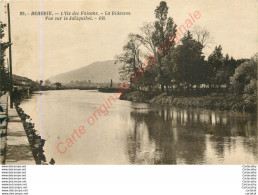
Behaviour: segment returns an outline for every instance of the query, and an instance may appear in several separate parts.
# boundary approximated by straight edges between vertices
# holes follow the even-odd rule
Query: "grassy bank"
[[[130,91],[132,92],[128,92],[122,93],[122,95],[120,97],[121,100],[126,100],[136,102],[142,102],[149,103],[151,99],[159,95],[161,93],[159,92],[154,92],[138,91]]]
[[[135,92],[130,92],[122,94],[120,98],[122,100],[127,100],[137,102],[154,103],[152,104],[168,105],[180,107],[190,108],[190,107],[210,109],[225,110],[243,111],[256,112],[256,105],[246,105],[241,97],[238,97],[233,94],[223,93],[213,93],[208,95],[202,96],[190,96],[186,97],[182,96],[168,95],[165,93],[152,92],[138,91],[133,91]]]

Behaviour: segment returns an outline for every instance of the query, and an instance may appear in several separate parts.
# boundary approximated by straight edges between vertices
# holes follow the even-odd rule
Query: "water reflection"
[[[104,100],[108,98],[111,94],[96,91],[72,90],[62,90],[58,91],[45,91],[40,94],[35,94],[27,100],[22,101],[21,106],[26,113],[30,115],[37,130],[41,130],[40,134],[46,141],[44,148],[47,159],[55,158],[56,164],[258,164],[258,154],[256,115],[225,111],[224,112],[207,110],[175,108],[130,102],[117,100],[115,104],[110,107],[108,115],[100,119],[92,126],[87,125],[87,118],[93,114],[97,107],[102,104]],[[65,154],[60,154],[57,150],[57,144],[62,141],[71,136],[74,129],[81,125],[85,125],[88,130]],[[39,109],[42,103],[42,110]]]
[[[257,133],[256,118],[252,115],[226,111],[224,112],[192,109],[164,108],[144,109],[133,110],[130,114],[130,118],[133,125],[128,134],[127,139],[127,146],[130,163],[135,164],[233,164],[254,163],[258,161],[257,154]]]

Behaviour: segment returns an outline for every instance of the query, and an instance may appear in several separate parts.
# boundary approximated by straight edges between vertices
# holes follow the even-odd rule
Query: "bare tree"
[[[152,23],[144,23],[142,27],[140,28],[141,32],[141,35],[137,35],[137,37],[146,48],[148,51],[148,55],[145,56],[147,56],[151,54],[155,55],[156,57],[157,49],[155,46],[155,44],[153,38],[153,33],[155,29],[154,28],[154,24]]]
[[[210,36],[210,32],[204,28],[203,28],[199,26],[195,26],[192,31],[192,32],[194,39],[203,45],[203,47],[207,47],[206,46],[208,47],[209,44],[212,43],[212,37]]]
[[[141,53],[140,49],[141,43],[137,37],[137,35],[131,33],[130,35],[129,33],[128,39],[126,43],[123,48],[123,53],[115,57],[116,59],[116,61],[123,63],[123,65],[120,70],[120,80],[131,82],[132,78],[132,75],[136,75],[137,73],[138,67],[141,67],[142,64],[141,59],[140,60],[142,54]]]

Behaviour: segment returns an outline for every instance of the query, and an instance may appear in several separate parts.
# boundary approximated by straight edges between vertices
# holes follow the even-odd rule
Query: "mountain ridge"
[[[63,73],[57,75],[49,78],[48,80],[52,81],[50,82],[55,82],[68,83],[72,81],[86,81],[91,80],[92,83],[105,83],[105,82],[109,83],[111,79],[115,82],[119,82],[119,69],[122,65],[121,63],[117,63],[116,64],[114,60],[109,60],[105,61],[100,61],[94,62],[86,66],[73,70]]]

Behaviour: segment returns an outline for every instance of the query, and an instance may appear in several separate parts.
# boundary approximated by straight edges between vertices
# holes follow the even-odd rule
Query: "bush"
[[[232,78],[232,84],[236,93],[242,96],[244,102],[245,108],[250,109],[254,109],[256,108],[257,92],[257,88],[256,84],[257,80],[257,73],[258,57],[258,53],[257,53],[248,61],[243,63],[236,69],[235,73]]]

